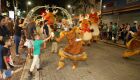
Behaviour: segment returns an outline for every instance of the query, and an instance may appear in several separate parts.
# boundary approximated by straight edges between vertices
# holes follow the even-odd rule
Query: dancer
[[[135,33],[131,31],[128,32],[134,37],[128,42],[127,41],[126,47],[127,45],[128,50],[123,53],[123,58],[128,58],[135,55],[140,54],[140,26],[139,24],[138,31]]]
[[[76,31],[77,27],[75,28],[71,29],[73,30],[69,29],[69,31],[63,31],[60,33],[60,37],[55,39],[59,42],[65,37],[67,38],[68,42],[66,46],[64,47],[66,48],[63,48],[59,49],[59,53],[58,53],[60,57],[60,60],[59,61],[57,70],[59,70],[64,67],[65,63],[64,64],[65,59],[69,59],[73,61],[72,62],[73,64],[72,69],[76,69],[78,62],[79,61],[84,61],[87,59],[87,55],[86,52],[84,52],[82,44],[83,44],[82,40],[77,38],[77,36],[75,36],[79,33],[76,33]]]
[[[51,10],[47,10],[45,11],[47,12],[42,15],[44,19],[44,21],[47,21],[47,23],[49,34],[50,35],[52,27],[53,29],[54,27],[55,19],[55,15],[57,12],[57,10],[54,10],[54,11],[50,9]]]
[[[92,38],[92,34],[90,28],[90,26],[89,15],[86,15],[85,17],[81,15],[80,16],[79,21],[80,23],[80,27],[81,31],[82,39],[85,43],[83,44],[90,46],[90,42]]]
[[[92,29],[93,30],[92,35],[93,36],[92,39],[95,43],[96,42],[99,40],[99,33],[100,35],[99,26],[99,17],[101,13],[102,12],[96,12],[95,9],[91,9],[91,14],[90,12],[89,17],[91,24],[90,29]]]

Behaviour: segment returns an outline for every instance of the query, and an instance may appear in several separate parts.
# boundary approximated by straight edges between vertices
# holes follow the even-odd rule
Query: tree
[[[77,12],[80,8],[82,10],[84,14],[86,14],[88,9],[95,6],[93,5],[95,4],[91,3],[91,0],[72,0],[73,2],[72,3],[74,7],[74,8]]]

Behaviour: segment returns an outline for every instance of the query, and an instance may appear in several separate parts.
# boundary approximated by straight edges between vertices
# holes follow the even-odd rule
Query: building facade
[[[133,24],[134,21],[138,21],[139,24],[140,22],[140,0],[104,0],[103,4],[103,8],[102,10],[103,14],[102,17],[102,21],[105,23],[113,22],[117,22],[119,24],[128,23]]]

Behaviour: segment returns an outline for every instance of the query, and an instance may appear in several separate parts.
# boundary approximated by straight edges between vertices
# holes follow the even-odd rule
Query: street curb
[[[116,46],[123,48],[127,48],[126,47],[125,45],[116,44],[111,42],[100,40],[100,41],[105,43],[108,44]]]
[[[28,56],[26,59],[25,65],[24,63],[22,74],[20,78],[20,80],[24,80],[23,79],[25,72],[25,68],[28,62],[27,59],[28,61]]]

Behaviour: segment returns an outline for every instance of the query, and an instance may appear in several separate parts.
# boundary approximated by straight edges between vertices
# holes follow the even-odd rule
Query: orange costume
[[[81,30],[82,34],[81,32],[82,38],[82,40],[86,43],[84,44],[90,45],[90,41],[92,38],[92,34],[90,28],[91,24],[90,26],[89,16],[87,15],[84,19],[84,17],[80,15],[80,26]]]
[[[136,34],[135,32],[133,36],[135,36],[126,44],[128,45],[126,45],[129,50],[128,50],[123,53],[123,57],[126,58],[139,54],[140,54],[140,28]]]
[[[81,30],[84,32],[90,32],[90,24],[88,20],[87,19],[83,19],[85,20],[82,20],[81,25]]]
[[[43,16],[44,20],[46,20],[48,24],[49,25],[53,25],[55,21],[55,18],[53,13],[49,12],[47,14],[46,12]]]
[[[96,41],[98,40],[100,32],[99,29],[99,14],[100,16],[99,12],[94,12],[92,10],[90,15],[89,13],[89,17],[91,24],[90,29],[93,30],[92,35],[93,40]]]
[[[49,28],[50,33],[51,32],[51,28],[54,28],[54,26],[53,26],[55,22],[55,15],[57,12],[57,10],[52,12],[51,12],[48,10],[46,10],[46,12],[42,14],[43,19],[47,21],[47,24]]]
[[[98,23],[99,21],[99,17],[97,12],[96,11],[93,15],[92,12],[89,16],[90,21],[93,23]]]
[[[57,67],[58,70],[64,67],[65,63],[64,62],[65,59],[69,59],[73,61],[73,67],[71,68],[75,69],[77,65],[78,60],[79,61],[83,61],[87,59],[87,54],[84,52],[82,44],[83,44],[82,40],[77,41],[77,35],[76,37],[77,32],[76,34],[76,28],[71,29],[73,30],[68,31],[64,31],[60,33],[60,37],[56,39],[59,43],[65,36],[67,38],[68,42],[65,48],[63,50],[62,47],[59,51],[60,61],[59,59],[58,69]]]

